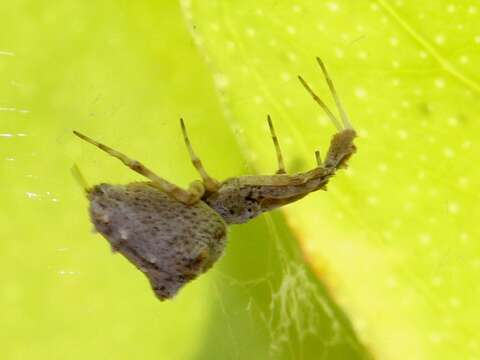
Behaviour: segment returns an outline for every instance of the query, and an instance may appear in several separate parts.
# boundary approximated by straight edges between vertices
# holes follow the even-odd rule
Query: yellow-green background
[[[477,335],[480,267],[478,187],[479,125],[480,5],[474,1],[334,1],[147,1],[20,1],[0,2],[0,280],[0,341],[2,359],[364,359],[370,354],[379,359],[480,359],[480,341]],[[196,177],[180,135],[178,117],[184,116],[194,145],[212,175],[221,178],[255,172],[275,172],[275,159],[265,119],[267,113],[272,115],[290,172],[311,168],[317,147],[324,153],[334,129],[296,81],[296,74],[302,74],[328,103],[334,106],[314,59],[318,54],[325,60],[359,135],[358,152],[348,169],[333,179],[328,192],[316,193],[286,209],[231,228],[227,252],[214,269],[185,288],[174,301],[158,303],[142,274],[118,255],[112,255],[105,240],[90,232],[86,200],[68,170],[77,162],[90,184],[102,182],[122,183],[141,179],[122,165],[71,135],[76,128],[146,163],[164,177],[183,186]]]

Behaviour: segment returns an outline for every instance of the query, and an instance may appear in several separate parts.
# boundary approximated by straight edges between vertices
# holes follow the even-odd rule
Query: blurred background
[[[478,140],[480,34],[479,7],[474,1],[426,4],[404,1],[299,1],[295,3],[272,1],[154,1],[40,2],[26,0],[1,3],[0,48],[0,279],[0,341],[3,359],[312,359],[480,359],[480,344],[476,332],[480,262],[477,225],[479,172],[474,165],[480,154]],[[119,255],[112,255],[106,240],[91,231],[85,196],[69,170],[77,163],[90,184],[141,181],[141,177],[71,134],[74,128],[139,160],[167,179],[182,186],[197,178],[182,140],[178,119],[185,118],[192,143],[209,172],[218,179],[245,174],[275,172],[276,160],[265,117],[272,114],[289,173],[313,168],[316,148],[325,153],[335,128],[300,86],[295,76],[302,74],[334,111],[334,105],[314,58],[323,57],[358,133],[358,152],[347,171],[338,172],[327,192],[315,193],[282,211],[266,214],[242,226],[231,226],[227,252],[213,269],[184,288],[173,301],[158,302],[143,275]]]

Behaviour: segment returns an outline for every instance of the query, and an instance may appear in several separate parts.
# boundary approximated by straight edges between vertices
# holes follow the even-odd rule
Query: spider
[[[96,230],[108,240],[114,251],[118,251],[146,275],[157,297],[161,300],[172,298],[184,285],[209,269],[223,253],[226,243],[228,225],[244,223],[263,213],[296,201],[317,190],[323,189],[338,169],[346,166],[347,160],[357,151],[353,142],[356,134],[342,106],[332,81],[322,60],[317,58],[318,62],[340,114],[341,123],[302,77],[298,77],[302,85],[326,113],[338,131],[332,138],[325,160],[321,159],[319,151],[315,151],[316,167],[308,171],[291,175],[286,173],[283,158],[270,115],[267,119],[277,158],[278,169],[274,175],[246,175],[219,181],[209,175],[193,149],[183,119],[180,123],[184,139],[191,161],[202,179],[191,182],[189,189],[184,189],[159,176],[138,161],[133,159],[74,130],[74,134],[118,159],[131,169],[147,178],[149,182],[136,182],[123,185],[100,184],[90,188],[84,186],[90,205],[90,216]],[[85,184],[78,169],[74,167],[75,176]]]

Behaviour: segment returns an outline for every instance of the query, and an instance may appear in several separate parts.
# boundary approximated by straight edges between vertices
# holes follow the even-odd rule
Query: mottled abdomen
[[[149,183],[133,183],[126,185],[115,185],[101,184],[94,187],[88,193],[90,204],[90,215],[95,227],[110,243],[113,249],[123,255],[147,276],[156,295],[162,300],[173,297],[182,286],[210,268],[217,259],[222,255],[226,242],[227,233],[226,224],[218,214],[201,201],[189,206],[177,201],[154,187]]]

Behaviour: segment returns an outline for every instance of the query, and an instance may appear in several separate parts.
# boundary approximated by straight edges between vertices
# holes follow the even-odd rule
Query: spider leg
[[[183,119],[180,120],[181,127],[184,139],[186,145],[193,165],[201,176],[205,189],[210,192],[216,192],[220,187],[219,182],[215,179],[209,176],[204,167],[201,161],[195,153],[189,139],[185,125]]]
[[[267,118],[268,123],[271,135],[274,145],[276,153],[278,165],[278,169],[276,173],[277,174],[286,174],[285,166],[284,163],[283,158],[279,144],[279,142],[275,132],[274,128],[270,115],[268,115]]]
[[[316,101],[325,112],[328,116],[339,132],[343,130],[343,129],[340,123],[329,108],[311,88],[305,80],[300,76],[298,76],[299,79],[301,83],[304,87],[310,94],[314,100],[315,101]]]
[[[132,170],[144,176],[152,181],[153,185],[182,203],[188,204],[192,204],[198,201],[203,194],[199,195],[199,191],[188,191],[181,188],[160,177],[141,163],[128,157],[122,153],[96,141],[74,130],[75,135],[104,151],[119,160]]]
[[[322,60],[318,57],[317,56],[317,61],[320,66],[329,88],[331,92],[335,102],[341,118],[343,125],[345,129],[353,129],[353,128],[343,107],[341,103],[333,83]]]
[[[71,169],[72,174],[74,178],[77,182],[83,189],[84,191],[88,193],[90,188],[85,178],[81,172],[77,164],[74,164]]]
[[[321,151],[317,150],[315,151],[315,155],[317,166],[322,166],[322,162],[320,154],[320,152]]]

